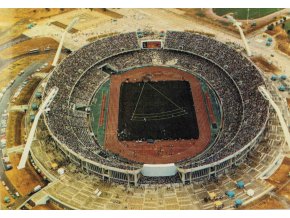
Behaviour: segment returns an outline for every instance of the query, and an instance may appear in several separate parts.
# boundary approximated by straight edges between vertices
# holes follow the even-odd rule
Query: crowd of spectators
[[[127,33],[100,40],[88,45],[73,53],[67,58],[63,60],[59,66],[55,69],[47,84],[45,94],[47,94],[51,88],[55,86],[59,87],[59,91],[50,106],[50,111],[47,115],[47,119],[49,127],[52,132],[58,139],[62,143],[79,155],[100,163],[124,169],[135,169],[141,166],[136,167],[132,164],[125,164],[121,162],[113,155],[104,158],[98,154],[101,150],[99,145],[93,138],[88,128],[87,116],[86,112],[75,110],[73,107],[77,105],[84,105],[88,106],[94,91],[108,75],[95,68],[95,63],[105,58],[127,51],[139,49],[138,41],[135,33]]]
[[[176,164],[182,168],[188,168],[200,166],[218,161],[238,151],[254,139],[261,130],[266,122],[269,105],[259,92],[257,87],[264,84],[263,79],[258,70],[241,54],[224,44],[207,37],[191,33],[170,31],[166,33],[165,45],[164,49],[147,49],[141,50],[135,33],[122,34],[94,42],[73,53],[60,64],[54,71],[47,84],[46,93],[54,86],[58,87],[59,91],[51,105],[51,109],[47,117],[50,129],[59,140],[73,151],[94,161],[124,169],[136,169],[142,165],[128,161],[125,161],[112,154],[104,156],[99,155],[102,148],[93,138],[89,130],[86,112],[74,110],[73,105],[89,105],[95,91],[103,81],[110,76],[98,67],[108,63],[120,72],[130,68],[157,64],[178,67],[197,74],[205,79],[216,92],[221,103],[223,121],[220,133],[215,143],[211,145],[202,153],[189,159],[181,161]]]
[[[263,78],[257,68],[241,54],[224,44],[213,39],[200,35],[181,32],[169,31],[166,38],[165,47],[169,49],[173,49],[190,52],[199,56],[204,57],[217,65],[226,72],[235,82],[238,88],[241,97],[243,101],[243,111],[242,122],[238,132],[229,144],[220,144],[214,147],[219,147],[218,152],[214,152],[210,154],[206,153],[200,157],[193,160],[194,164],[189,163],[189,167],[193,167],[215,162],[236,152],[252,141],[259,133],[267,120],[269,105],[259,92],[258,87],[264,84]],[[232,124],[237,121],[230,114],[223,117],[231,120]]]

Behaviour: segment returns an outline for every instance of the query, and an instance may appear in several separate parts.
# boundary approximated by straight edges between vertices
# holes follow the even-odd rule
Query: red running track
[[[208,92],[207,92],[205,96],[206,96],[206,103],[209,111],[209,115],[211,123],[215,123],[214,124],[216,123],[216,119],[214,114],[213,109],[212,103],[209,95]]]
[[[112,76],[111,79],[108,116],[105,134],[105,148],[130,160],[136,161],[144,163],[158,164],[173,163],[191,157],[195,156],[203,151],[207,147],[210,142],[210,127],[206,106],[203,99],[203,95],[200,83],[198,79],[192,75],[176,68],[162,67],[144,67],[142,68],[137,68],[121,74]],[[152,76],[152,81],[165,81],[184,80],[189,82],[191,87],[192,95],[195,106],[195,110],[199,129],[199,138],[190,140],[156,140],[154,144],[149,144],[146,142],[124,141],[119,141],[117,135],[118,122],[120,89],[121,83],[125,81],[136,82],[142,81],[142,77],[149,74]]]
[[[104,118],[105,111],[106,107],[105,108],[106,104],[106,94],[102,94],[101,112],[99,122],[99,127],[103,126]]]

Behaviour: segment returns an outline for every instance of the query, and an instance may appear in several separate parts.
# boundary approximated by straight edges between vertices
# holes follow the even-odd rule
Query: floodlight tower
[[[272,106],[277,114],[283,131],[285,139],[288,145],[289,150],[290,148],[290,136],[288,128],[286,123],[284,119],[281,111],[278,106],[273,100],[270,93],[268,92],[264,86],[259,86],[258,89],[265,99],[269,101],[269,102]]]
[[[63,31],[62,37],[57,50],[55,57],[53,61],[52,66],[54,66],[54,68],[57,64],[61,51],[65,37],[67,32],[69,32],[72,28],[79,20],[79,19],[77,16],[76,19],[75,17],[67,27],[64,32]]]
[[[242,29],[241,27],[242,23],[241,22],[237,22],[232,16],[228,15],[226,17],[232,24],[233,22],[234,27],[235,25],[239,31],[241,38],[242,39],[245,46],[246,51],[248,56],[251,56],[252,54],[249,47],[246,39]]]
[[[37,126],[38,122],[40,117],[43,112],[49,111],[49,108],[48,108],[50,104],[56,95],[58,91],[58,89],[57,87],[53,87],[50,91],[48,95],[45,99],[43,103],[41,105],[36,115],[30,131],[27,141],[25,145],[24,150],[22,154],[21,159],[18,166],[16,167],[19,169],[21,169],[25,168],[25,164],[27,160],[28,156],[33,140],[34,136]]]

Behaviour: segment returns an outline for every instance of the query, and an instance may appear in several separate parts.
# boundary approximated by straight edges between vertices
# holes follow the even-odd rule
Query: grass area
[[[213,141],[215,139],[214,134],[216,134],[219,130],[221,123],[221,113],[219,104],[217,98],[216,100],[216,95],[213,90],[209,88],[207,83],[203,80],[200,80],[202,87],[203,93],[209,93],[210,98],[213,110],[214,115],[216,120],[216,125],[217,123],[218,128],[215,129],[211,126],[210,125],[211,131],[211,135]],[[206,104],[206,99],[204,94],[204,101]],[[207,107],[208,109],[208,104]]]
[[[93,131],[97,138],[99,143],[102,145],[103,145],[105,137],[105,133],[107,114],[108,110],[109,98],[110,84],[110,80],[109,80],[103,84],[97,92],[94,98],[91,108],[91,123]],[[104,116],[103,126],[102,124],[100,127],[99,122],[101,113],[102,103],[102,96],[105,95],[106,95],[106,100],[105,104],[106,104]]]
[[[290,20],[289,20],[285,22],[285,28],[284,28],[286,32],[290,30]],[[290,35],[289,33],[288,35]]]
[[[214,8],[213,10],[217,15],[222,16],[227,15],[225,14],[233,13],[234,18],[242,20],[247,19],[248,8]],[[249,13],[249,19],[253,19],[260,18],[278,11],[282,9],[283,8],[250,8]]]

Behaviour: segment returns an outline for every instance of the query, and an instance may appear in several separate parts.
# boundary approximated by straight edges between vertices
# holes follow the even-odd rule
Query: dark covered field
[[[118,139],[124,141],[140,140],[145,141],[149,139],[160,140],[198,139],[199,132],[190,85],[188,81],[159,81],[157,82],[139,82],[131,83],[123,82],[120,88],[120,95],[118,129]]]

